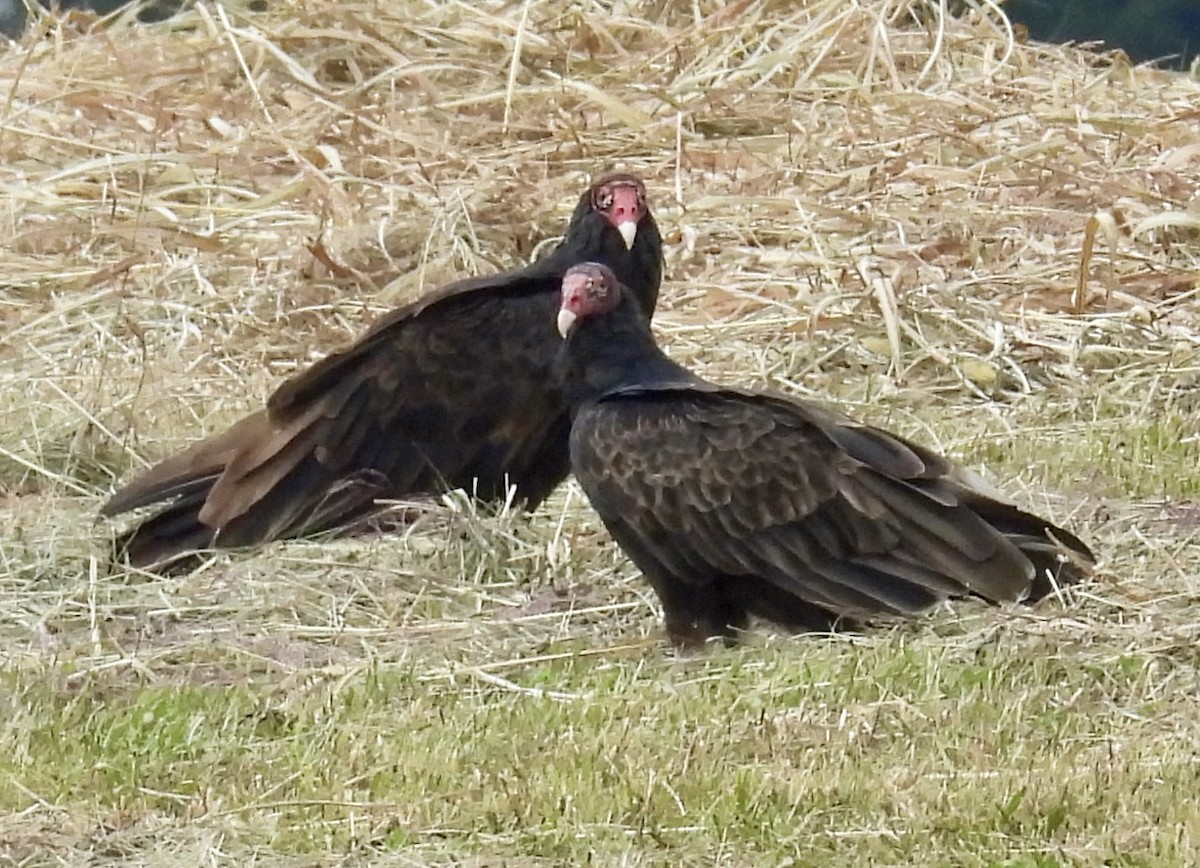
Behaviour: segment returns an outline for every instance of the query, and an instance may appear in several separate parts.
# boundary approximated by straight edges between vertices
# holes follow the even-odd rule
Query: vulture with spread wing
[[[329,355],[281,385],[261,411],[159,463],[113,495],[100,511],[107,517],[166,500],[170,503],[119,538],[118,547],[133,565],[157,569],[193,567],[195,550],[250,545],[342,527],[377,510],[377,501],[463,488],[485,502],[503,501],[511,485],[529,508],[543,500],[569,473],[569,413],[552,372],[560,340],[553,327],[563,275],[574,264],[595,259],[605,264],[631,287],[644,317],[652,315],[661,283],[662,243],[640,179],[619,173],[602,178],[582,194],[561,243],[544,258],[518,270],[456,282],[383,316],[355,344]]]
[[[567,270],[557,324],[564,340],[557,368],[574,417],[569,442],[573,472],[614,539],[650,581],[663,606],[668,634],[681,645],[737,635],[754,615],[796,630],[854,626],[870,618],[915,615],[948,598],[974,595],[993,602],[1035,600],[1086,575],[1094,561],[1088,547],[1073,534],[1006,502],[980,478],[921,446],[796,399],[711,385],[667,358],[655,344],[641,303],[604,265],[588,263]]]

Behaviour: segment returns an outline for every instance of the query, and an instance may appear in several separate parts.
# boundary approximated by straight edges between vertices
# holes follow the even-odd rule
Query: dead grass
[[[904,0],[706,3],[292,3],[253,16],[208,5],[161,27],[92,29],[83,17],[50,20],[0,57],[0,319],[0,646],[0,859],[16,864],[702,864],[1189,865],[1196,861],[1198,515],[1197,435],[1200,86],[1193,80],[1059,48],[1015,44],[993,6],[956,21]],[[668,283],[656,327],[671,352],[716,379],[821,396],[981,466],[1014,497],[1079,529],[1103,557],[1104,576],[1067,602],[1014,613],[964,605],[902,630],[839,639],[757,636],[744,648],[679,659],[663,648],[651,596],[570,488],[535,516],[477,517],[457,498],[403,534],[222,556],[187,578],[108,572],[108,527],[92,517],[115,480],[257,405],[284,376],[359,332],[374,313],[452,277],[515,264],[554,236],[587,177],[613,166],[645,174],[668,245]]]

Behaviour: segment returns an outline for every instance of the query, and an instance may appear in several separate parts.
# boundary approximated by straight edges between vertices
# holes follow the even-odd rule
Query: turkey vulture
[[[566,271],[557,326],[565,339],[556,368],[574,416],[569,441],[572,470],[614,539],[646,576],[663,605],[668,635],[681,645],[719,637],[732,640],[754,615],[794,630],[858,626],[871,616],[911,616],[949,598],[973,595],[995,602],[1036,599],[1087,574],[1094,559],[1086,545],[1071,533],[1001,500],[981,479],[923,447],[794,398],[713,385],[668,359],[655,343],[640,302],[603,264],[583,263]]]
[[[261,410],[151,468],[112,496],[100,511],[107,517],[161,501],[171,502],[118,539],[118,550],[135,566],[174,571],[193,568],[198,561],[184,556],[202,548],[244,546],[340,528],[377,510],[377,501],[463,488],[485,502],[503,501],[511,484],[527,507],[537,506],[568,474],[569,413],[552,372],[560,341],[552,326],[564,272],[575,263],[599,259],[631,286],[646,317],[652,315],[663,271],[661,239],[640,178],[618,173],[600,179],[582,194],[561,243],[547,256],[521,269],[458,281],[383,316],[355,344],[331,354],[282,384]]]

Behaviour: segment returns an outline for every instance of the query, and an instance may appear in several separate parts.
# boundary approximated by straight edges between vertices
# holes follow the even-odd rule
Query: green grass
[[[921,863],[958,864],[1185,864],[1191,843],[1186,833],[1197,777],[1191,699],[1197,687],[1197,652],[1163,639],[1151,650],[1112,654],[1079,633],[1053,636],[1058,614],[1032,620],[1036,633],[980,614],[947,637],[919,627],[856,640],[816,638],[756,643],[755,647],[676,660],[656,646],[637,653],[585,654],[576,640],[540,660],[453,666],[440,678],[425,677],[430,659],[370,662],[279,680],[211,647],[196,678],[198,662],[84,673],[52,663],[4,675],[3,807],[15,812],[37,801],[100,817],[135,816],[142,824],[220,829],[227,844],[287,853],[408,850],[430,859],[455,859],[483,850],[497,856],[537,856],[570,864],[621,857],[702,864],[720,854],[731,864]]]
[[[1136,543],[1122,525],[1082,521],[1114,571],[1142,577],[1123,589],[1100,581],[1065,602],[1002,610],[964,603],[915,624],[854,636],[788,638],[761,631],[740,647],[677,655],[658,639],[657,616],[633,570],[604,542],[575,493],[534,516],[473,517],[454,508],[425,533],[323,544],[296,542],[221,559],[192,577],[136,577],[93,570],[90,544],[53,542],[57,572],[27,567],[35,550],[60,537],[44,520],[31,525],[24,562],[2,585],[9,612],[7,662],[0,674],[0,805],[12,854],[31,856],[49,819],[67,816],[88,840],[125,841],[139,858],[179,860],[179,853],[148,857],[145,840],[196,841],[217,835],[223,852],[283,857],[444,862],[541,859],[548,864],[697,864],[1186,865],[1192,857],[1200,732],[1193,712],[1200,671],[1191,599],[1172,590],[1171,552]],[[1196,486],[1195,456],[1169,435],[1182,421],[1170,417],[1124,437],[1138,448],[1110,452],[1105,426],[1082,425],[1048,461],[1041,433],[1001,449],[993,432],[948,426],[1000,475],[1033,487],[1071,492],[1155,533],[1116,489],[1138,489],[1138,450],[1154,449],[1156,471],[1185,494]],[[572,530],[568,558],[545,548],[563,511]],[[1094,471],[1113,491],[1078,491],[1076,472],[1108,455]],[[59,521],[84,520],[89,501],[59,501]]]

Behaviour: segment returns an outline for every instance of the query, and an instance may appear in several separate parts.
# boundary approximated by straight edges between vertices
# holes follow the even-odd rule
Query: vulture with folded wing
[[[195,550],[251,545],[343,527],[378,510],[377,501],[463,489],[485,502],[503,501],[512,485],[519,501],[535,507],[569,474],[569,415],[552,369],[561,342],[553,327],[564,272],[579,262],[602,261],[632,289],[643,317],[653,314],[663,269],[661,239],[640,178],[620,173],[600,179],[582,194],[562,241],[549,255],[521,269],[458,281],[383,316],[355,343],[326,357],[282,384],[260,411],[150,468],[112,496],[100,511],[107,517],[166,500],[168,504],[118,539],[118,550],[136,567],[177,571],[195,566]]]
[[[793,630],[851,627],[873,618],[915,615],[946,599],[973,595],[993,602],[1035,600],[1086,575],[1094,561],[1088,547],[1070,532],[1007,503],[978,477],[919,445],[794,398],[712,385],[667,358],[655,343],[641,302],[605,265],[588,263],[567,270],[557,322],[564,339],[557,368],[574,416],[569,442],[572,470],[614,539],[649,580],[661,602],[669,635],[682,645],[719,637],[732,640],[754,615]]]

